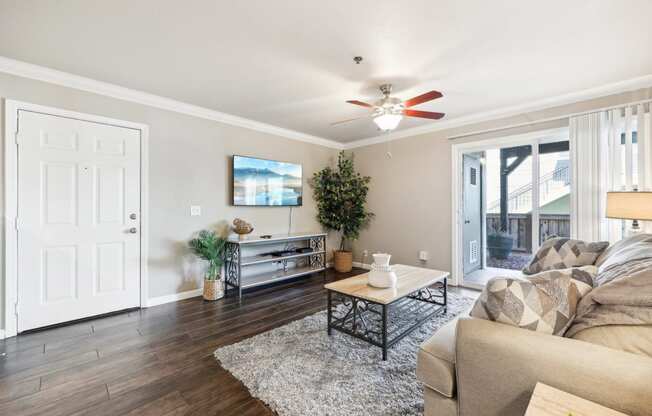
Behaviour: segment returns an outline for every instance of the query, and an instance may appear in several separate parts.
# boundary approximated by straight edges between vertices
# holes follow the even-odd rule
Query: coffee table
[[[328,335],[334,329],[365,341],[382,349],[382,359],[387,360],[387,349],[393,345],[434,315],[446,312],[447,300],[447,284],[448,272],[405,265],[394,265],[393,268],[397,275],[397,284],[395,288],[382,289],[368,286],[368,273],[330,283],[325,285],[328,295]]]

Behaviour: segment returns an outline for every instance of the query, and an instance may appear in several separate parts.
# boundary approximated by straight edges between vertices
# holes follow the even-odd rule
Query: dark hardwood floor
[[[326,301],[322,275],[318,274],[302,280],[249,293],[241,305],[233,297],[210,303],[196,298],[14,337],[0,342],[0,352],[7,353],[0,361],[0,415],[174,415],[272,415],[271,411],[260,401],[252,397],[241,383],[218,365],[212,354],[216,348],[238,341],[325,309]],[[336,280],[360,273],[365,270],[356,269],[347,275],[328,270],[326,280]]]

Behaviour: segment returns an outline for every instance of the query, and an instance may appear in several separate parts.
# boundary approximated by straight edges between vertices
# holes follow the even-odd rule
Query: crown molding
[[[558,106],[571,104],[614,94],[621,93],[638,89],[652,87],[652,74],[617,82],[598,87],[539,100],[526,104],[522,104],[474,114],[449,119],[435,123],[353,141],[344,144],[344,149],[350,149],[397,140],[433,132],[509,117],[525,113],[542,110]]]
[[[135,103],[231,125],[295,140],[340,150],[345,147],[342,143],[284,128],[225,113],[164,97],[116,85],[29,63],[0,56],[0,72],[76,89]]]
[[[231,125],[339,150],[356,148],[468,125],[512,116],[592,99],[604,96],[652,86],[652,74],[580,91],[539,100],[533,102],[449,119],[426,125],[344,143],[225,113],[164,97],[33,64],[0,56],[0,72],[76,89],[135,103]]]

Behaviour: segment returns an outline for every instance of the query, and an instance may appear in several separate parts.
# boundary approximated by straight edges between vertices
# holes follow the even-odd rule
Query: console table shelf
[[[321,254],[325,254],[325,251],[320,251],[316,252],[299,253],[291,255],[283,256],[264,255],[244,257],[242,259],[242,266],[246,266],[273,262],[277,262],[282,260],[286,260],[295,259],[312,255]]]
[[[298,267],[292,268],[287,271],[281,270],[250,275],[242,278],[242,285],[243,289],[254,287],[277,282],[313,273],[325,270],[325,267],[318,268],[307,266],[303,267]]]
[[[228,239],[226,247],[225,260],[225,281],[228,296],[229,288],[236,290],[241,301],[242,297],[242,290],[255,287],[274,283],[326,270],[326,233],[293,233],[295,234],[273,235],[266,238],[258,236],[233,237]],[[281,245],[300,244],[301,247],[309,248],[313,251],[305,252],[298,252],[281,256],[276,256],[269,253],[256,253],[255,251],[274,244]],[[273,264],[281,265],[282,269],[260,271],[256,270],[245,271],[249,266],[272,267]],[[288,263],[295,263],[295,267],[288,267]],[[250,250],[255,252],[246,253]]]

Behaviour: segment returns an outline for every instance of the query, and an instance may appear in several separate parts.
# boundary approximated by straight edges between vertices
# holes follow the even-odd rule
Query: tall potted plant
[[[221,299],[224,295],[224,283],[221,277],[221,270],[224,260],[224,254],[226,243],[226,239],[222,238],[212,231],[203,230],[198,233],[198,238],[194,238],[189,241],[189,248],[195,255],[202,259],[207,261],[208,265],[204,277],[203,296],[205,300],[214,300]]]
[[[359,237],[360,230],[367,225],[374,215],[372,212],[367,211],[365,206],[371,178],[367,176],[363,176],[355,171],[354,164],[352,156],[347,156],[343,151],[338,154],[337,169],[327,167],[315,173],[311,181],[318,210],[317,218],[321,225],[330,230],[341,232],[341,238],[339,250],[334,251],[334,268],[340,272],[349,272],[352,268],[352,253],[348,244]]]

